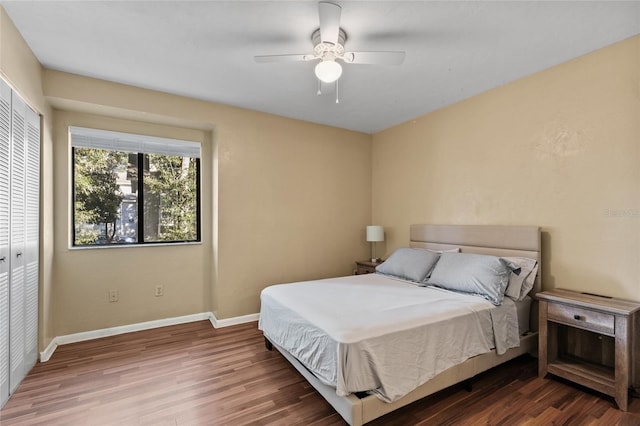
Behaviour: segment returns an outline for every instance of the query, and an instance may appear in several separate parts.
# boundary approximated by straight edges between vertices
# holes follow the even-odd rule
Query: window
[[[72,149],[73,179],[73,246],[90,246],[120,244],[143,244],[189,242],[200,241],[200,143],[75,127],[70,127]]]

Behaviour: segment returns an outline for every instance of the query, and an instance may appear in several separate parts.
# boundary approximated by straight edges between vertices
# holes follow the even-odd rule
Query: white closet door
[[[25,357],[25,313],[26,309],[25,296],[25,264],[24,260],[25,248],[25,226],[26,222],[25,195],[25,157],[26,125],[25,121],[26,105],[16,94],[12,93],[11,171],[10,230],[10,250],[11,254],[10,263],[11,274],[10,279],[10,390],[12,394],[24,377],[26,368]]]
[[[0,80],[0,408],[5,404],[9,396],[9,284],[10,262],[9,237],[10,209],[10,149],[11,143],[10,139],[11,133],[11,90],[7,84]]]
[[[27,106],[26,114],[25,202],[25,250],[24,254],[25,270],[25,304],[25,376],[37,360],[38,336],[38,306],[39,272],[39,233],[40,159],[40,116]]]

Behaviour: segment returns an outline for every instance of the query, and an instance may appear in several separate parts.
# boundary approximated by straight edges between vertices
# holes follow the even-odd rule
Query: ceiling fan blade
[[[327,2],[319,2],[319,9],[320,35],[323,43],[328,43],[337,44],[338,40],[340,26],[341,8],[339,5]]]
[[[400,65],[404,60],[405,56],[405,52],[401,51],[378,51],[376,52],[346,52],[343,56],[344,61],[348,63],[361,64],[371,64],[394,65]]]
[[[259,63],[278,62],[283,62],[306,61],[316,59],[315,55],[307,54],[286,54],[284,55],[268,55],[254,56],[254,60]]]

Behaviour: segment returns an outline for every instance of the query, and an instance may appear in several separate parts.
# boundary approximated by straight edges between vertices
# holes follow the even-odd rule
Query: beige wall
[[[408,244],[408,228],[411,223],[501,224],[540,225],[543,229],[543,288],[560,287],[640,300],[640,107],[640,37],[636,37],[375,134],[373,138],[373,221],[385,226],[387,231],[386,255],[396,247]]]
[[[57,289],[54,303],[55,331],[58,335],[212,310],[219,320],[259,312],[259,294],[262,288],[275,283],[351,274],[354,260],[368,256],[363,229],[370,219],[371,193],[371,139],[368,135],[200,101],[48,70],[44,74],[44,90],[49,99],[58,109],[55,116],[55,206],[56,226],[54,279]],[[180,131],[157,123],[203,130],[213,140],[203,155],[203,201],[209,205],[209,213],[203,214],[203,246],[133,247],[85,250],[69,250],[70,184],[67,126],[74,125],[182,138]],[[116,287],[121,295],[118,303],[107,303],[106,291]],[[159,298],[152,295],[156,282],[164,282],[166,295]]]
[[[46,103],[42,93],[41,83],[42,67],[4,10],[0,6],[0,66],[4,79],[18,91],[25,101],[33,108],[40,110],[41,114],[46,108]]]
[[[0,74],[27,103],[42,116],[41,175],[41,217],[40,226],[41,230],[40,249],[40,281],[39,344],[40,348],[45,347],[55,335],[52,320],[53,313],[51,308],[52,304],[53,290],[52,272],[53,268],[53,222],[52,199],[53,193],[52,144],[51,129],[52,125],[51,110],[42,92],[42,67],[27,45],[2,7],[0,7]]]

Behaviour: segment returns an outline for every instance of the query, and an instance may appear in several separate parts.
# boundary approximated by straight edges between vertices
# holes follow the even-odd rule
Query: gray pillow
[[[466,253],[443,253],[431,274],[427,284],[455,291],[481,296],[496,305],[501,305],[512,269],[509,262],[494,256]]]
[[[429,274],[437,262],[440,255],[429,250],[416,248],[397,248],[385,262],[376,267],[376,272],[386,275],[397,277],[402,279],[419,283]]]

